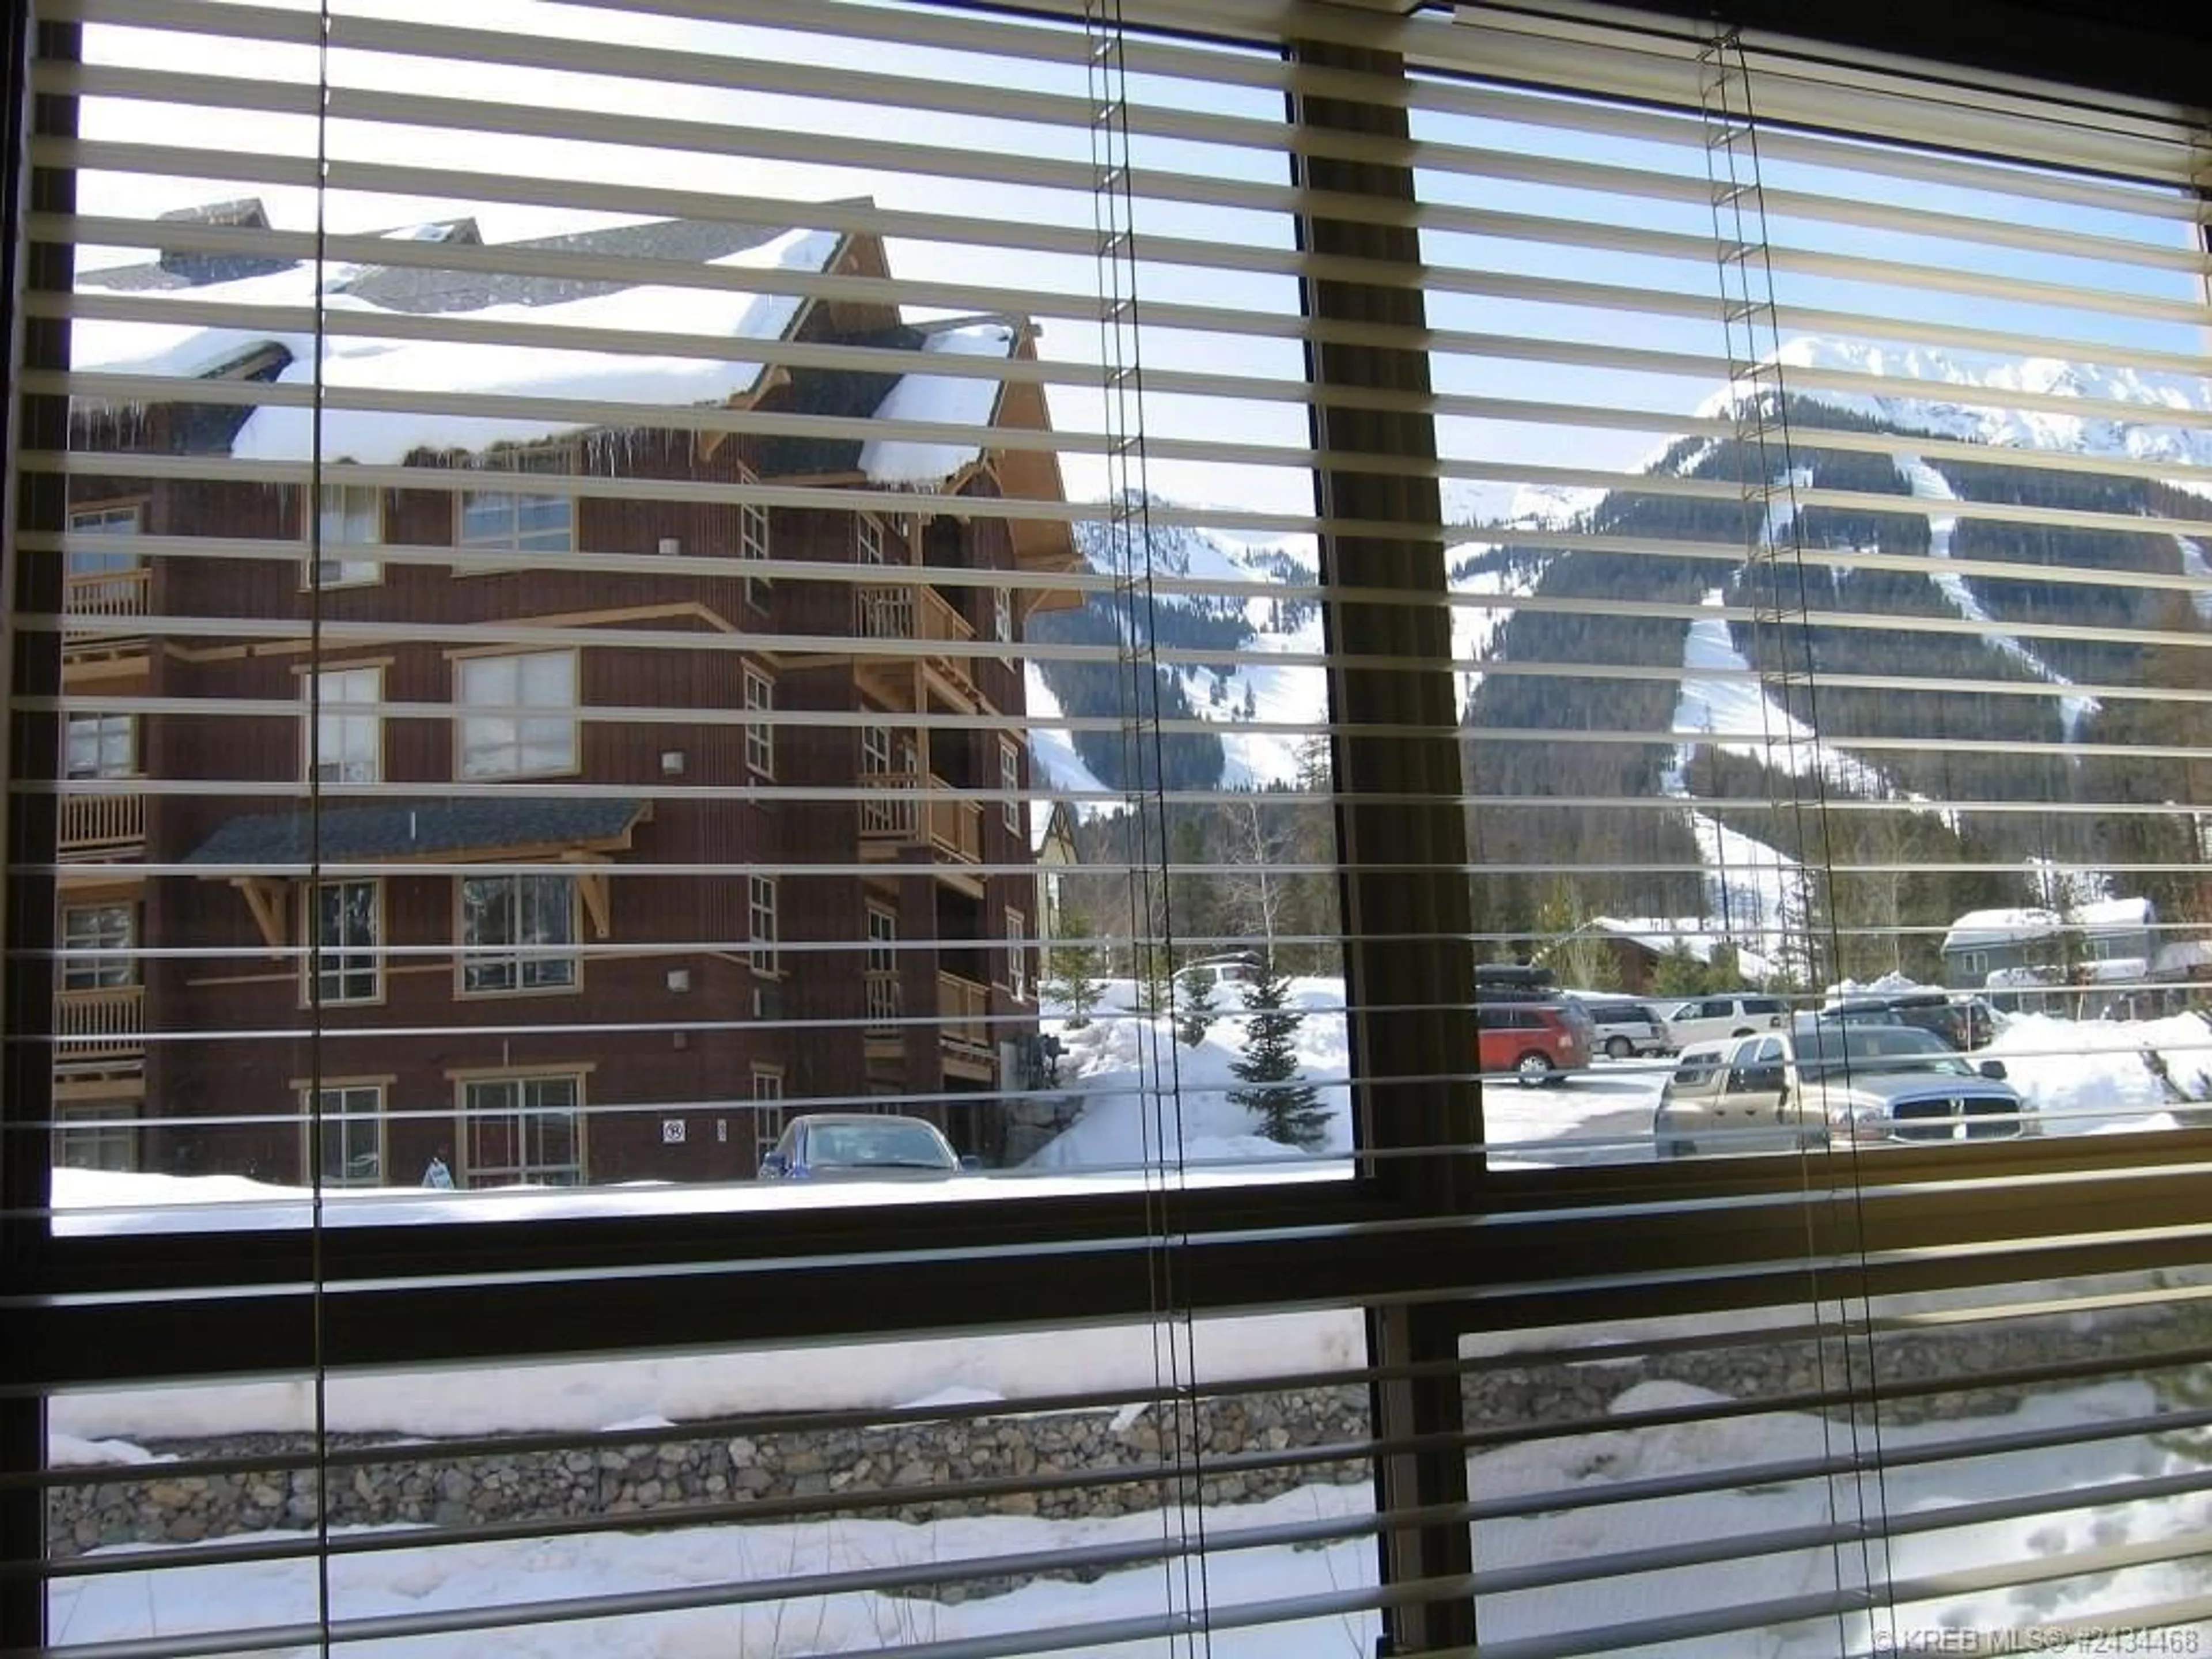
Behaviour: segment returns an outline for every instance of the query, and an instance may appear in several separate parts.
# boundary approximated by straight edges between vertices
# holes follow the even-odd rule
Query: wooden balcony
[[[133,985],[62,990],[56,994],[54,1008],[54,1054],[58,1065],[126,1058],[143,1058],[144,1047],[143,1028],[143,987]]]
[[[66,641],[106,640],[143,635],[143,629],[136,621],[147,614],[149,571],[143,568],[82,573],[65,575],[64,592],[64,632]]]
[[[995,1049],[988,1021],[989,988],[984,984],[941,971],[939,975],[939,1042],[946,1063],[972,1072],[980,1067],[987,1079],[995,1068]]]
[[[982,804],[968,800],[916,799],[918,791],[942,791],[952,786],[935,775],[905,773],[864,774],[861,783],[882,793],[883,799],[861,802],[860,825],[863,858],[879,860],[895,858],[905,848],[923,848],[953,861],[969,864],[981,862]]]
[[[143,851],[145,836],[144,797],[136,794],[64,795],[59,803],[58,839],[59,854],[64,860],[102,857],[129,851]]]
[[[862,641],[896,641],[967,647],[975,641],[975,630],[942,595],[923,583],[855,589],[854,636]],[[919,659],[971,705],[977,700],[970,657],[966,649],[924,653]],[[902,656],[897,661],[912,665],[917,659]]]

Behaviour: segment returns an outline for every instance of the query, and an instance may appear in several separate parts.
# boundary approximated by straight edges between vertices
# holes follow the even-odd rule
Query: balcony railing
[[[862,588],[856,591],[855,634],[860,638],[963,643],[975,640],[975,630],[951,605],[934,590],[926,586],[905,585],[897,586]]]
[[[62,990],[55,997],[54,1021],[56,1059],[64,1063],[143,1055],[143,987],[132,985]]]
[[[60,850],[64,856],[143,844],[144,840],[144,799],[138,794],[67,795],[61,799],[58,836]]]
[[[932,774],[884,773],[864,775],[862,783],[884,797],[861,802],[861,833],[864,842],[889,847],[927,846],[955,860],[973,863],[981,859],[981,804],[975,801],[916,799],[916,791],[951,788],[946,781]]]
[[[938,975],[939,1042],[945,1048],[977,1059],[988,1058],[993,1052],[988,1018],[989,989],[986,985],[942,971]]]
[[[83,624],[143,617],[148,610],[149,570],[139,568],[76,573],[64,577],[64,607],[66,631],[72,634],[87,631],[110,632],[116,630],[104,627],[86,628]]]

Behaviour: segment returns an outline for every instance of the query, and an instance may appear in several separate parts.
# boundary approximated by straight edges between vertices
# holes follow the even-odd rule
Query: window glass
[[[313,890],[313,942],[316,997],[324,1004],[373,1001],[382,996],[382,958],[379,933],[379,884],[373,879],[318,883]]]
[[[460,775],[465,778],[532,775],[574,770],[578,760],[578,655],[574,652],[552,652],[510,656],[463,658],[457,662],[460,704]]]
[[[317,782],[359,784],[377,782],[382,775],[383,724],[377,706],[381,700],[382,671],[375,666],[319,670],[311,677],[307,693],[314,704],[309,775]]]
[[[65,735],[67,776],[76,779],[129,777],[133,772],[135,759],[134,717],[125,714],[72,715],[68,718]]]
[[[520,553],[567,553],[576,550],[575,501],[565,494],[507,489],[464,490],[459,499],[458,544],[464,548]],[[486,458],[483,469],[489,471],[556,473],[566,471],[569,456],[564,450],[540,448],[503,451]]]
[[[350,1085],[321,1089],[315,1092],[315,1110],[320,1130],[313,1178],[323,1187],[374,1187],[385,1183],[382,1154],[384,1097],[380,1085]]]
[[[463,1165],[453,1171],[458,1184],[471,1188],[526,1186],[577,1187],[588,1180],[580,1079],[564,1074],[465,1080],[461,1086],[461,1113],[465,1133]]]
[[[318,552],[313,568],[313,581],[323,587],[376,581],[382,574],[379,562],[350,556],[346,550],[331,555],[331,549],[344,550],[380,544],[383,539],[381,495],[374,487],[326,483],[319,489],[317,522]]]
[[[471,993],[572,989],[579,981],[576,879],[566,875],[469,876],[459,883],[462,935],[461,988]]]

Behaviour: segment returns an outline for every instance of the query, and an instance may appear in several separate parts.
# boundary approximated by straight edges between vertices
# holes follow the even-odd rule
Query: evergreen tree
[[[1090,933],[1087,919],[1079,911],[1068,908],[1061,915],[1062,937],[1055,940],[1048,951],[1048,976],[1044,988],[1047,995],[1066,1008],[1066,1030],[1079,1030],[1089,1026],[1091,1012],[1107,989],[1100,974],[1103,963],[1101,948]]]
[[[1195,1048],[1204,1041],[1217,1016],[1212,974],[1194,968],[1183,974],[1182,985],[1182,995],[1176,1010],[1176,1023],[1177,1037],[1186,1047]]]
[[[1231,1101],[1258,1115],[1261,1135],[1284,1145],[1311,1152],[1325,1143],[1328,1114],[1314,1085],[1299,1080],[1295,1041],[1304,1014],[1287,1006],[1288,981],[1270,964],[1259,981],[1246,988],[1243,999],[1248,1012],[1243,1052],[1231,1064],[1232,1072],[1246,1086],[1229,1091]]]

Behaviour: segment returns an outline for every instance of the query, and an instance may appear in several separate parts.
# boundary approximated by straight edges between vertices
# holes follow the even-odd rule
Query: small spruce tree
[[[1099,975],[1103,957],[1097,941],[1087,934],[1084,921],[1071,911],[1063,921],[1064,935],[1048,949],[1048,976],[1044,988],[1046,994],[1066,1008],[1066,1030],[1081,1030],[1091,1024],[1091,1012],[1108,988]]]
[[[1247,1013],[1243,1051],[1231,1068],[1245,1086],[1229,1091],[1231,1101],[1258,1115],[1260,1133],[1283,1145],[1311,1151],[1324,1144],[1328,1115],[1313,1085],[1299,1080],[1295,1039],[1303,1022],[1303,1013],[1287,1006],[1288,981],[1271,966],[1243,994]]]
[[[1191,969],[1182,976],[1182,994],[1176,1012],[1176,1023],[1178,1039],[1187,1047],[1196,1048],[1205,1039],[1217,1016],[1213,975],[1201,969]]]

